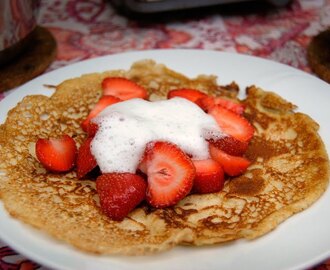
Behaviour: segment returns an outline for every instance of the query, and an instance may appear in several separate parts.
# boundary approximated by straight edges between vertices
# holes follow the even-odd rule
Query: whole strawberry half
[[[135,174],[129,173],[109,173],[101,175],[97,178],[96,183],[96,189],[98,193],[100,201],[101,208],[104,213],[113,220],[118,221],[122,220],[139,204],[143,201],[145,197],[147,184],[143,178]]]
[[[209,193],[218,192],[223,189],[224,183],[224,172],[221,165],[217,161],[210,159],[204,160],[193,160],[194,165],[196,169],[196,175],[194,181],[193,188],[193,192],[201,194]]]
[[[148,184],[146,198],[149,204],[157,208],[172,206],[179,202],[182,199],[189,193],[193,185],[193,180],[195,176],[195,168],[190,158],[176,145],[168,142],[157,141],[148,145],[146,152],[146,160],[145,169],[148,180]]]
[[[93,138],[89,137],[83,143],[80,147],[78,151],[76,163],[77,170],[77,174],[78,178],[81,178],[94,169],[97,165],[97,163],[94,157],[91,152],[91,149],[90,149]]]
[[[102,82],[103,95],[111,95],[116,97],[122,100],[126,100],[134,98],[138,98],[147,99],[148,95],[147,90],[133,81],[130,80],[122,77],[106,77]]]
[[[91,121],[90,121],[86,131],[88,135],[88,137],[94,137],[96,134],[99,128],[99,126],[95,123]]]
[[[41,164],[47,169],[54,172],[65,172],[70,170],[75,164],[77,149],[75,142],[69,135],[64,135],[59,138],[38,139],[36,143],[36,155]]]

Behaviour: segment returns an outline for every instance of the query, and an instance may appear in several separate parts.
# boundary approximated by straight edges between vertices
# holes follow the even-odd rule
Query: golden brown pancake
[[[107,76],[124,76],[147,88],[153,99],[163,98],[170,89],[181,87],[196,88],[213,95],[225,95],[235,99],[238,90],[235,83],[225,87],[217,85],[215,76],[200,76],[194,79],[190,79],[150,60],[136,62],[129,71],[120,70],[88,75],[68,80],[57,86],[56,91],[51,97],[41,96],[28,96],[9,112],[6,122],[0,126],[0,196],[8,212],[14,217],[78,248],[90,252],[108,254],[127,254],[134,255],[166,250],[176,245],[200,245],[213,244],[241,238],[254,239],[274,229],[282,222],[294,214],[307,208],[319,198],[326,189],[329,181],[329,162],[325,147],[317,131],[320,126],[308,116],[301,113],[294,113],[295,106],[273,93],[264,91],[254,86],[247,88],[247,98],[243,101],[247,107],[245,115],[257,129],[246,155],[253,163],[242,176],[227,180],[222,192],[203,195],[189,195],[174,207],[162,209],[155,209],[143,204],[132,212],[121,222],[113,221],[103,214],[99,207],[93,179],[78,180],[74,170],[65,174],[56,174],[46,171],[35,158],[34,147],[37,139],[58,136],[65,133],[73,137],[79,147],[86,135],[79,126],[101,95],[101,80]]]

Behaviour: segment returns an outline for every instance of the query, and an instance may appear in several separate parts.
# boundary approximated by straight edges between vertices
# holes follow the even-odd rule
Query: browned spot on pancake
[[[228,226],[228,222],[223,221],[219,222],[218,219],[220,218],[216,215],[211,215],[206,218],[201,220],[201,223],[206,227],[211,230],[214,229],[222,227],[224,227]]]
[[[281,97],[268,94],[267,94],[261,99],[260,103],[265,109],[269,109],[278,111],[283,112],[288,112],[294,109],[295,109],[296,106],[291,103],[284,100]]]
[[[263,189],[265,185],[264,183],[264,179],[262,177],[256,176],[251,179],[247,177],[243,176],[241,176],[234,179],[232,179],[229,183],[229,193],[230,195],[249,196],[254,196],[260,193]]]
[[[187,227],[183,225],[191,215],[198,213],[199,212],[195,209],[184,209],[180,207],[177,207],[173,208],[166,208],[159,211],[159,214],[164,220],[167,225],[168,226],[172,228],[183,228]]]
[[[254,161],[258,158],[262,158],[265,160],[275,155],[283,154],[288,152],[288,148],[285,144],[280,142],[268,141],[262,138],[258,137],[254,137],[249,146],[245,154],[246,157],[253,162]]]
[[[253,107],[248,107],[248,111],[244,114],[244,117],[248,119],[251,122],[255,121],[256,122],[257,122],[259,126],[263,129],[267,129],[269,125],[274,119],[274,118],[269,115],[265,115],[265,114],[260,112],[257,108]]]
[[[175,210],[176,214],[180,216],[182,219],[186,220],[187,218],[188,217],[193,214],[199,212],[195,209],[184,209],[180,207],[177,207],[173,210]],[[185,206],[187,206],[186,204]]]

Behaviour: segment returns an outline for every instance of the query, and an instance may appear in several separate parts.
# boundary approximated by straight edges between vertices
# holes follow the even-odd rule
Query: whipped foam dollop
[[[135,173],[144,153],[147,143],[154,141],[166,141],[171,142],[177,145],[194,159],[200,160],[209,158],[209,152],[207,139],[215,139],[223,135],[214,118],[206,113],[197,105],[183,98],[175,98],[152,102],[136,98],[111,105],[102,111],[93,121],[99,128],[91,144],[91,151],[103,173],[118,172],[126,172]]]

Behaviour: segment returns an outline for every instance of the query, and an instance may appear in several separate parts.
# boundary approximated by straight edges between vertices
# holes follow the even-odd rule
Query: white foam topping
[[[195,104],[183,98],[173,98],[168,100],[156,101],[152,102],[137,98],[111,105],[102,111],[93,121],[98,124],[99,128],[91,144],[91,151],[103,173],[118,172],[126,172],[135,173],[148,142],[157,141],[166,141],[171,142],[177,145],[186,153],[192,156],[193,159],[205,159],[209,158],[208,142],[205,139],[216,138],[223,135],[215,120],[211,116],[207,114]]]

